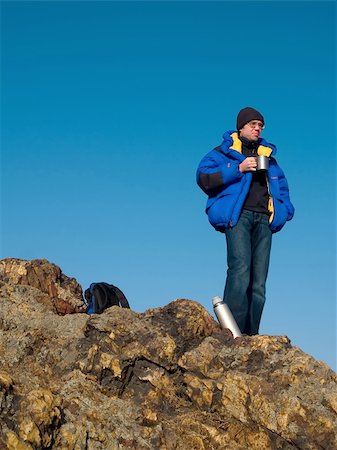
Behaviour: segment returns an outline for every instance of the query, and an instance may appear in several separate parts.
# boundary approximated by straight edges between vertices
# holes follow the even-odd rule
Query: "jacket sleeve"
[[[291,220],[293,218],[295,209],[291,202],[289,192],[288,182],[287,181],[284,173],[280,167],[278,165],[280,172],[279,180],[280,197],[287,209],[288,213],[287,221]]]
[[[214,155],[215,149],[202,159],[197,170],[197,183],[202,190],[209,196],[215,195],[220,191],[235,182],[239,181],[243,176],[239,169],[239,161],[232,160],[223,157],[220,163],[220,156],[215,157]]]

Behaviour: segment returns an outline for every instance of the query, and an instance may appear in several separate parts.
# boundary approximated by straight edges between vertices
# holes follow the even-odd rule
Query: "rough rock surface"
[[[40,292],[35,295],[36,300],[52,308],[53,311],[61,315],[66,314],[84,311],[82,288],[74,278],[70,278],[63,274],[60,268],[44,259],[37,259],[29,261],[20,259],[8,258],[0,261],[0,279],[5,282],[8,282],[15,285],[28,285],[35,288]]]
[[[287,337],[259,336],[233,339],[229,331],[224,332],[201,305],[191,300],[175,300],[163,308],[151,309],[142,314],[116,307],[109,308],[101,315],[88,316],[82,313],[59,315],[56,298],[68,299],[66,303],[80,307],[77,282],[66,283],[54,265],[44,261],[36,279],[28,274],[35,262],[1,261],[0,297],[0,448],[13,450],[44,449],[82,450],[101,449],[209,450],[214,449],[244,450],[283,449],[337,449],[337,376],[331,369],[291,345]],[[52,292],[51,301],[41,300],[55,283],[67,291],[67,298]],[[18,267],[25,267],[24,279],[17,275]],[[49,278],[50,282],[43,279],[42,272]]]

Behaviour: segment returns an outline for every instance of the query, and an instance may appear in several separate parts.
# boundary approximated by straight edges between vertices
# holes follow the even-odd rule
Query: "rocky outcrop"
[[[36,300],[47,305],[55,312],[61,315],[84,311],[84,305],[82,291],[81,287],[74,278],[70,278],[63,274],[60,268],[44,259],[37,259],[30,261],[20,259],[8,258],[0,261],[0,279],[5,282],[15,285],[21,285],[28,286],[38,289],[35,296]]]
[[[229,331],[223,331],[203,307],[192,300],[175,300],[163,308],[151,309],[142,314],[113,306],[100,315],[89,316],[79,313],[62,315],[56,314],[55,302],[41,301],[42,289],[27,282],[19,284],[16,277],[7,270],[0,283],[0,426],[0,449],[31,449],[138,449],[182,450],[197,449],[261,450],[266,449],[337,449],[337,376],[328,366],[315,360],[290,343],[287,337],[265,336],[245,337],[234,339]],[[70,303],[79,301],[76,295]]]

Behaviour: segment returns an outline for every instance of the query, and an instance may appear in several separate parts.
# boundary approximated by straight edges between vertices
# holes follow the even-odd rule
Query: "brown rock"
[[[13,277],[4,278],[0,290],[0,448],[17,450],[38,449],[108,449],[202,450],[219,449],[240,450],[295,449],[312,450],[337,448],[337,376],[331,369],[292,346],[286,336],[258,336],[233,339],[230,333],[221,331],[218,325],[200,304],[191,300],[176,300],[164,307],[149,310],[142,314],[116,307],[110,308],[100,315],[73,314],[61,316],[40,298],[47,294],[36,286],[16,284]]]
[[[21,285],[33,287],[39,290],[43,295],[36,295],[37,301],[46,304],[54,311],[61,315],[84,311],[84,305],[82,291],[81,287],[74,278],[70,278],[63,274],[60,268],[44,259],[37,259],[30,261],[20,259],[8,258],[0,261],[0,281],[14,285]]]

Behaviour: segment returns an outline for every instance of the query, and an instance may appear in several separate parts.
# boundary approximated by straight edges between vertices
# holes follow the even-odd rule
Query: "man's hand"
[[[257,162],[255,157],[248,157],[239,165],[239,169],[241,173],[251,171],[256,171],[257,163]]]

